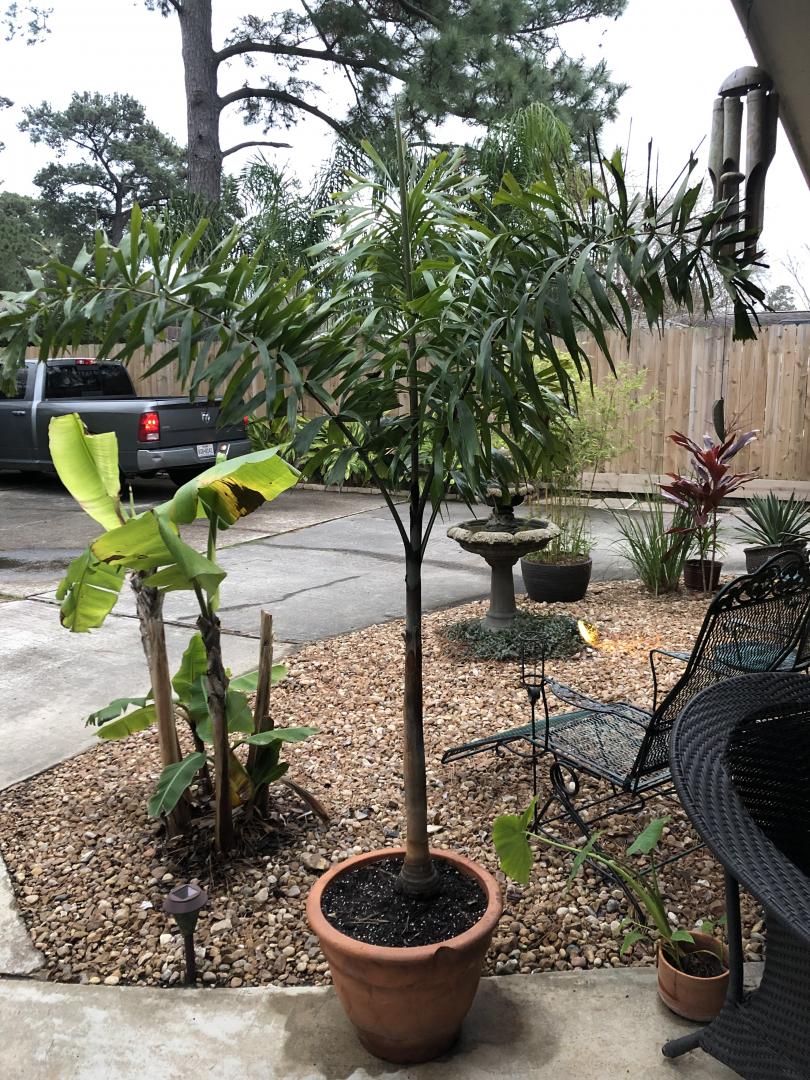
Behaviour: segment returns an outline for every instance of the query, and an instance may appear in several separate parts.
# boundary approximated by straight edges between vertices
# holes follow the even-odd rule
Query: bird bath
[[[509,629],[514,625],[516,613],[513,567],[518,560],[531,552],[544,548],[560,532],[556,525],[541,519],[515,517],[514,508],[524,500],[524,493],[505,496],[499,490],[497,494],[489,493],[486,502],[494,508],[488,520],[478,519],[463,522],[448,529],[447,536],[457,542],[464,550],[483,557],[491,569],[490,607],[481,624],[488,629],[498,631]]]

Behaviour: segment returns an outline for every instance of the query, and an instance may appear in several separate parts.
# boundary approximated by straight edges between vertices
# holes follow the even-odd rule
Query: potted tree
[[[461,153],[410,161],[400,138],[393,171],[367,146],[373,179],[354,178],[354,185],[336,201],[333,235],[314,252],[321,258],[308,289],[301,275],[283,281],[256,256],[237,256],[232,238],[195,263],[202,229],[165,249],[156,226],[135,216],[123,252],[98,239],[94,261],[69,268],[51,264],[39,286],[11,300],[0,320],[1,359],[10,368],[34,331],[45,354],[91,324],[125,356],[179,322],[179,340],[159,363],[175,363],[192,386],[224,387],[223,414],[256,409],[284,389],[291,421],[307,395],[323,410],[296,433],[295,449],[302,454],[321,431],[338,430],[349,443],[330,469],[334,481],[358,454],[386,503],[402,546],[405,580],[403,746],[406,846],[369,853],[332,869],[309,894],[307,911],[331,966],[337,991],[364,1044],[381,1057],[400,1062],[426,1060],[450,1047],[474,996],[482,961],[501,911],[500,890],[486,870],[453,853],[429,849],[422,687],[421,587],[425,549],[449,486],[459,476],[471,490],[480,490],[493,474],[493,439],[507,445],[517,476],[526,475],[530,462],[521,444],[524,434],[542,445],[549,437],[549,406],[534,365],[543,356],[555,371],[562,397],[572,393],[571,367],[585,375],[591,362],[577,339],[577,326],[592,332],[610,361],[605,327],[629,338],[633,322],[623,292],[628,282],[642,299],[649,322],[662,321],[667,289],[676,304],[690,304],[696,278],[703,296],[712,296],[710,266],[720,265],[737,311],[737,333],[753,333],[749,319],[760,290],[722,252],[732,230],[722,227],[723,205],[694,220],[695,189],[686,184],[659,203],[653,195],[629,197],[620,156],[602,163],[603,188],[558,184],[554,169],[527,190],[507,175],[494,202],[511,210],[505,225],[492,210],[480,179],[467,173]],[[366,903],[371,878],[388,890],[382,917],[392,934],[384,944],[362,939],[369,915],[352,918],[351,905]],[[426,934],[414,942],[414,917]]]
[[[652,821],[627,849],[625,858],[612,858],[598,848],[599,834],[595,834],[580,848],[529,830],[535,811],[534,801],[522,815],[501,815],[493,824],[493,840],[503,871],[522,885],[528,882],[533,858],[532,844],[546,845],[575,856],[568,879],[569,885],[587,860],[613,874],[647,916],[644,922],[631,916],[624,920],[625,933],[620,951],[623,956],[639,942],[655,935],[659,995],[668,1007],[682,1017],[697,1022],[709,1022],[720,1012],[727,994],[729,976],[727,953],[721,941],[714,936],[715,923],[704,921],[699,930],[687,930],[670,922],[655,863],[655,853],[670,817],[663,817]],[[638,856],[647,856],[648,866],[640,869],[631,860]]]
[[[786,499],[780,499],[771,491],[765,496],[755,495],[745,501],[741,513],[737,518],[736,536],[748,544],[744,549],[748,574],[752,573],[767,560],[782,551],[792,549],[805,553],[810,532],[810,504],[793,493]]]
[[[691,477],[669,473],[670,483],[661,485],[662,496],[689,514],[690,521],[687,526],[673,525],[672,530],[688,537],[695,557],[686,559],[684,566],[684,584],[689,589],[702,592],[706,597],[718,588],[722,564],[718,559],[723,549],[718,537],[718,512],[723,500],[753,477],[754,473],[732,474],[729,463],[739,451],[756,439],[757,431],[751,431],[738,436],[734,434],[717,440],[708,435],[704,435],[704,445],[700,446],[682,433],[676,432],[669,436],[673,442],[689,451],[693,473]]]

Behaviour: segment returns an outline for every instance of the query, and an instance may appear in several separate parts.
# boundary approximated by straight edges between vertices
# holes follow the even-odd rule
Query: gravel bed
[[[292,778],[319,798],[332,816],[324,825],[290,789],[275,788],[273,820],[249,825],[241,852],[220,866],[203,842],[183,848],[167,842],[144,808],[159,769],[155,734],[147,731],[120,743],[101,744],[35,778],[0,793],[0,846],[32,941],[47,957],[43,978],[72,982],[173,985],[182,978],[182,940],[160,908],[166,892],[179,880],[199,880],[210,894],[196,937],[200,975],[203,985],[317,984],[330,981],[326,965],[304,919],[304,904],[310,884],[333,862],[363,851],[397,844],[403,828],[400,749],[402,624],[390,623],[308,646],[289,659],[290,677],[273,692],[276,723],[317,725],[321,734],[286,750]],[[444,767],[439,760],[446,747],[528,721],[527,703],[514,664],[470,660],[443,633],[447,623],[484,612],[483,603],[428,615],[425,620],[425,716],[430,828],[436,846],[456,850],[498,870],[490,836],[495,815],[524,808],[531,795],[529,766],[512,755],[482,755]],[[619,956],[626,899],[588,869],[567,889],[569,862],[550,850],[538,858],[528,887],[503,881],[507,905],[486,964],[491,974],[654,963],[650,947],[639,944],[628,957]],[[653,598],[633,582],[595,583],[577,607],[524,604],[525,609],[575,614],[596,625],[602,636],[599,647],[548,665],[551,674],[597,696],[650,704],[651,690],[647,654],[650,647],[688,648],[700,624],[706,603],[686,596]],[[721,869],[706,852],[698,852],[665,869],[662,875],[670,909],[685,926],[723,913]],[[612,818],[605,842],[622,850],[653,816],[674,814],[664,841],[671,852],[694,842],[678,805],[655,799],[644,812]],[[758,909],[745,897],[743,911],[746,959],[761,959],[763,927]]]

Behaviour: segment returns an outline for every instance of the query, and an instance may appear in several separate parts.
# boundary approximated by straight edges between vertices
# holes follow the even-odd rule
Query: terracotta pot
[[[454,1042],[477,991],[482,964],[504,905],[498,883],[484,868],[457,854],[442,850],[431,851],[432,857],[444,860],[476,880],[488,898],[484,916],[467,931],[446,941],[419,947],[382,947],[360,942],[336,930],[321,913],[322,893],[334,878],[355,867],[381,860],[404,855],[404,849],[390,848],[362,854],[331,868],[313,886],[307,900],[307,919],[328,962],[335,990],[364,1047],[377,1057],[400,1064],[426,1061],[443,1054]]]
[[[576,562],[564,563],[539,562],[521,558],[521,570],[528,597],[537,602],[576,602],[584,597],[590,580],[592,568],[592,560],[587,558]]]
[[[684,562],[683,578],[684,584],[687,589],[700,592],[714,592],[718,589],[720,576],[722,569],[722,562],[718,561],[695,559],[689,559]]]
[[[713,936],[693,931],[694,944],[681,943],[685,953],[707,948],[722,958],[727,970],[717,976],[704,978],[686,974],[673,966],[659,946],[658,955],[658,993],[665,1004],[678,1015],[694,1022],[708,1022],[718,1015],[722,1008],[727,994],[729,978],[727,949]]]

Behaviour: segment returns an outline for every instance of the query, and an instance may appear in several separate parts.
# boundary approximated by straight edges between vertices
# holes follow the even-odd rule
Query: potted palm
[[[333,868],[309,893],[308,914],[330,964],[336,989],[364,1044],[379,1056],[398,1062],[426,1060],[450,1047],[476,992],[482,961],[501,911],[500,891],[488,871],[458,855],[429,848],[422,675],[422,567],[429,538],[451,484],[460,476],[470,490],[480,490],[493,474],[493,444],[506,444],[518,478],[531,466],[520,439],[528,432],[539,445],[549,439],[549,404],[534,367],[541,356],[555,372],[561,397],[573,393],[570,365],[584,375],[592,363],[577,339],[578,326],[594,334],[610,362],[605,328],[629,338],[633,326],[622,290],[628,283],[643,299],[649,322],[663,320],[666,289],[676,304],[690,303],[697,277],[701,294],[711,297],[710,267],[720,264],[738,312],[737,331],[751,333],[752,298],[760,294],[736,262],[720,254],[728,237],[721,205],[696,221],[690,215],[698,193],[687,184],[663,200],[628,196],[620,157],[603,162],[605,182],[593,207],[582,205],[584,185],[558,185],[554,171],[526,190],[508,175],[493,202],[511,210],[504,224],[486,198],[483,182],[465,170],[463,154],[441,154],[421,162],[410,160],[399,138],[395,170],[367,147],[373,179],[360,178],[337,200],[331,238],[316,250],[310,289],[300,275],[284,281],[256,257],[237,255],[233,237],[207,255],[200,254],[201,229],[165,248],[151,223],[142,232],[137,214],[123,252],[98,239],[94,261],[67,268],[53,263],[35,289],[8,300],[0,321],[4,370],[13,369],[33,327],[40,333],[43,354],[90,325],[125,356],[179,322],[179,339],[160,364],[176,363],[192,387],[224,388],[223,413],[254,411],[283,388],[292,420],[307,397],[323,410],[296,433],[294,450],[302,454],[320,433],[338,432],[348,443],[329,470],[335,483],[358,455],[384,499],[401,545],[405,575],[403,770],[406,838],[404,847],[369,853]],[[380,883],[377,917],[362,909]],[[365,931],[382,922],[390,937],[369,940]]]
[[[745,501],[741,514],[737,516],[736,536],[749,545],[744,548],[747,572],[752,573],[767,560],[782,551],[789,549],[805,552],[810,532],[810,504],[793,493],[786,499],[780,499],[771,491],[765,496],[755,495]]]
[[[708,595],[717,590],[722,566],[718,558],[722,551],[722,545],[718,537],[718,510],[728,496],[754,477],[754,473],[731,473],[730,462],[739,451],[756,439],[757,431],[751,431],[738,436],[734,434],[717,440],[705,434],[702,447],[680,432],[669,435],[671,441],[689,451],[693,475],[689,477],[677,474],[668,474],[671,482],[661,485],[661,495],[687,513],[690,520],[687,526],[674,525],[670,531],[689,537],[693,557],[686,560],[684,566],[684,583],[687,588]]]
[[[699,929],[690,930],[671,924],[655,863],[655,854],[670,817],[653,820],[628,848],[624,858],[613,858],[598,848],[599,833],[594,834],[582,847],[576,847],[529,829],[536,808],[533,802],[522,815],[501,815],[493,824],[493,840],[503,871],[522,885],[528,882],[533,858],[532,844],[546,845],[574,856],[568,883],[572,882],[585,862],[589,861],[609,872],[633,898],[645,917],[644,922],[632,916],[624,920],[625,933],[620,951],[623,956],[638,943],[652,937],[656,939],[659,996],[670,1009],[682,1017],[697,1022],[709,1022],[720,1012],[727,994],[729,975],[726,949],[714,934],[715,924],[704,920]],[[635,857],[647,857],[647,866],[638,868]]]

